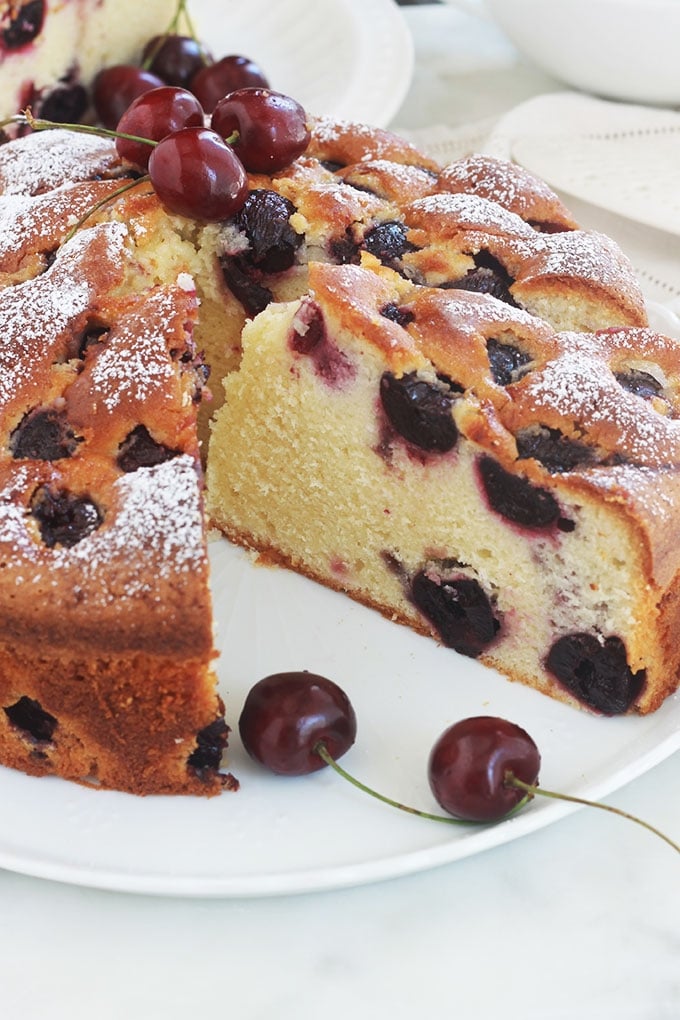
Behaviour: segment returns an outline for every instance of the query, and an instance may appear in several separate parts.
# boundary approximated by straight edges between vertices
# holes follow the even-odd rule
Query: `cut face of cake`
[[[639,328],[593,334],[555,333],[547,324],[488,296],[416,286],[368,261],[362,266],[311,265],[309,294],[295,302],[272,305],[245,328],[242,366],[226,381],[226,400],[213,429],[208,472],[209,513],[230,538],[355,598],[457,650],[561,700],[607,714],[652,711],[678,683],[677,551],[670,538],[678,494],[680,353],[675,342]]]
[[[35,115],[62,122],[78,121],[88,108],[90,100],[89,91],[92,81],[101,67],[131,62],[138,59],[145,43],[154,36],[166,30],[176,8],[176,0],[147,0],[143,3],[128,4],[115,0],[8,0],[0,4],[0,62],[2,86],[0,118],[4,119],[30,106]]]

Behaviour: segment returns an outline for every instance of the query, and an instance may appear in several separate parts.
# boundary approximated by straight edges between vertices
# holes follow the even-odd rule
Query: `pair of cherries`
[[[398,807],[404,807],[365,788],[337,766],[337,760],[355,743],[357,728],[356,715],[349,699],[343,690],[330,679],[305,671],[274,674],[259,681],[248,693],[239,720],[239,732],[244,747],[253,758],[276,774],[292,776],[304,775],[330,765],[363,789]],[[435,799],[449,815],[464,821],[491,822],[503,818],[527,797],[526,785],[534,788],[538,780],[541,756],[533,739],[518,725],[496,717],[480,716],[462,720],[446,729],[433,746],[428,763],[428,779]],[[417,814],[427,813],[406,809]]]
[[[533,738],[518,725],[496,716],[478,716],[464,719],[445,729],[434,745],[428,758],[427,773],[432,794],[446,815],[436,815],[404,805],[369,788],[340,767],[336,761],[355,743],[357,726],[354,708],[344,691],[333,680],[305,671],[273,674],[257,682],[246,697],[239,720],[239,734],[249,756],[276,774],[298,777],[329,766],[350,783],[384,803],[424,818],[443,822],[488,823],[503,820],[536,795],[593,807],[618,815],[648,830],[680,854],[680,846],[652,825],[613,806],[539,788],[538,783],[541,757]]]

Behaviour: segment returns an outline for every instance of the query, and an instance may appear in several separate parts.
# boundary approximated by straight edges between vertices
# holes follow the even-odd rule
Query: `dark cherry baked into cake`
[[[517,167],[476,156],[442,169],[389,132],[316,118],[305,154],[275,173],[250,173],[245,203],[228,219],[210,223],[168,212],[146,180],[114,197],[131,172],[110,141],[60,130],[39,131],[0,146],[0,314],[2,318],[0,597],[5,628],[0,644],[0,762],[15,768],[138,793],[214,793],[237,782],[220,769],[228,731],[215,679],[206,531],[208,524],[267,560],[286,565],[551,696],[605,714],[653,711],[678,684],[678,553],[672,537],[680,503],[679,346],[648,329],[641,292],[626,257],[601,234],[581,230],[555,195]]]

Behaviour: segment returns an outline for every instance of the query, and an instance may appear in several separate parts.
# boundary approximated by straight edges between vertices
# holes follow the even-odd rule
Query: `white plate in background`
[[[377,126],[386,126],[399,108],[411,82],[414,60],[413,43],[408,25],[394,0],[229,0],[192,0],[190,8],[197,32],[215,58],[231,54],[246,55],[260,64],[272,88],[296,98],[310,113],[360,121]]]

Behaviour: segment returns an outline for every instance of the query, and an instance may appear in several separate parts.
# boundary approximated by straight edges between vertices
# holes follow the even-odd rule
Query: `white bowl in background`
[[[608,98],[658,105],[680,105],[680,61],[678,51],[680,36],[680,0],[485,0],[481,4],[475,0],[446,0],[452,5],[476,14],[489,13],[517,48],[543,70],[572,87]]]

